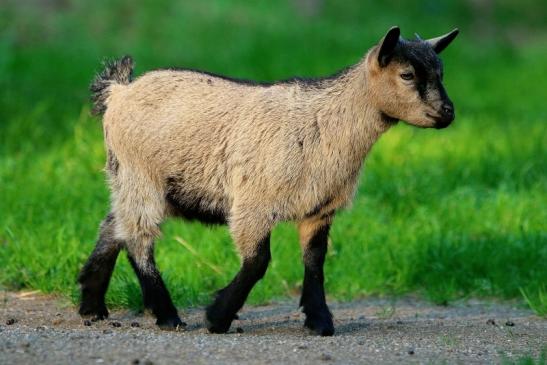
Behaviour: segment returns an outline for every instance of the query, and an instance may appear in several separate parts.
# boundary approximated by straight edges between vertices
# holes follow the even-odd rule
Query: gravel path
[[[538,357],[541,350],[547,347],[547,320],[533,315],[530,311],[514,308],[508,305],[474,301],[445,307],[440,307],[409,298],[394,301],[374,299],[345,303],[332,303],[331,308],[335,319],[336,335],[327,339],[311,336],[302,328],[303,316],[297,308],[297,300],[258,307],[245,307],[240,313],[240,319],[233,322],[231,333],[223,335],[209,335],[202,325],[203,310],[181,311],[182,318],[189,324],[184,332],[168,332],[157,330],[150,315],[139,315],[126,311],[113,312],[107,321],[85,323],[77,315],[73,305],[31,292],[14,293],[0,292],[0,364],[169,364],[176,363],[199,364],[255,364],[270,363],[325,364],[400,363],[497,363],[505,358],[515,360],[526,355]]]

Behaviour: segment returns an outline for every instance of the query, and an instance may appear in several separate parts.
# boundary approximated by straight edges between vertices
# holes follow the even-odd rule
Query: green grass
[[[528,355],[522,356],[515,360],[510,359],[505,356],[502,356],[502,365],[543,365],[547,364],[547,347],[544,347],[541,351],[537,357],[531,356],[533,355]]]
[[[0,77],[0,285],[9,289],[32,288],[77,298],[76,274],[94,245],[99,223],[108,210],[108,195],[102,171],[104,156],[100,122],[90,117],[87,86],[103,57],[130,53],[137,59],[137,74],[149,69],[172,65],[195,67],[234,76],[263,80],[328,74],[356,61],[392,24],[399,24],[407,37],[417,31],[426,38],[459,26],[463,34],[444,53],[446,87],[458,110],[455,125],[443,131],[414,129],[401,123],[383,136],[367,159],[354,206],[338,215],[332,228],[331,245],[326,266],[326,286],[330,297],[345,300],[368,295],[398,295],[415,292],[440,304],[462,297],[482,297],[520,300],[541,315],[547,314],[547,142],[544,76],[547,72],[546,28],[542,21],[543,3],[525,0],[518,8],[503,2],[486,17],[490,28],[481,30],[477,22],[486,16],[460,2],[409,2],[402,11],[394,1],[380,6],[373,2],[328,2],[316,16],[299,13],[291,2],[214,2],[164,6],[149,0],[136,7],[129,1],[70,2],[45,9],[29,8],[12,3],[0,18]],[[226,228],[169,220],[157,245],[157,261],[177,305],[190,306],[207,303],[213,291],[228,283],[240,265]],[[295,227],[287,222],[274,230],[272,237],[272,263],[264,279],[253,290],[250,301],[257,304],[298,293],[303,274]],[[139,286],[125,257],[120,256],[107,297],[109,305],[139,307],[141,303]]]

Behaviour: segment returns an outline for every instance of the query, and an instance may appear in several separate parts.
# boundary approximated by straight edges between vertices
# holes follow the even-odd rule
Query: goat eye
[[[408,73],[404,73],[400,74],[400,77],[405,80],[410,80],[414,79],[414,74],[411,72],[406,72]]]

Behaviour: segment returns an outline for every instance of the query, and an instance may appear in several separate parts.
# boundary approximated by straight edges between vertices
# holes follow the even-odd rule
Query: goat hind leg
[[[114,217],[111,212],[101,224],[99,237],[96,246],[81,271],[78,278],[81,289],[81,301],[79,310],[79,314],[83,316],[90,316],[96,319],[102,320],[108,317],[108,312],[105,302],[105,296],[108,286],[119,252],[123,246],[123,242],[114,238]]]
[[[132,267],[138,278],[141,288],[145,308],[151,310],[156,319],[156,323],[161,329],[168,330],[174,330],[186,326],[186,323],[182,322],[173,303],[168,290],[155,263],[153,251],[153,238],[148,238],[146,243],[140,243],[145,245],[142,250],[128,250],[128,258]]]

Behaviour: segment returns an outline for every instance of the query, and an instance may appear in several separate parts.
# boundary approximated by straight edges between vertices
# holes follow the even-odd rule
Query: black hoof
[[[89,317],[95,320],[103,320],[107,318],[109,314],[105,304],[104,303],[100,304],[90,304],[83,301],[80,306],[79,313],[82,317]]]
[[[211,333],[218,334],[222,334],[227,333],[230,327],[232,321],[228,322],[212,322],[208,319],[206,319],[206,326],[209,332]]]
[[[181,319],[177,316],[167,318],[163,319],[157,319],[156,323],[160,329],[165,330],[171,331],[176,330],[181,330],[188,325],[186,323],[181,321]]]
[[[207,308],[206,313],[205,320],[206,326],[209,332],[219,334],[228,332],[231,325],[232,321],[237,315],[226,315],[228,316],[222,315],[217,309],[216,311],[212,305],[211,307]]]
[[[317,335],[322,336],[332,336],[334,333],[334,327],[331,317],[325,318],[306,318],[304,325],[308,330]]]

